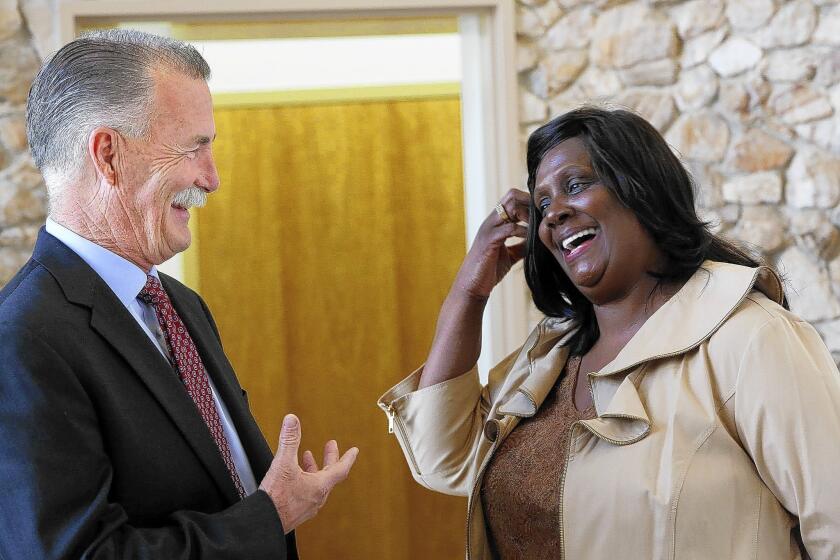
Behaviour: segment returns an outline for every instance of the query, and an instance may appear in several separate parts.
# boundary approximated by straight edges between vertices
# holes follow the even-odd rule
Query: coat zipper
[[[572,447],[574,440],[570,432],[566,457],[561,475],[560,484],[558,516],[560,547],[560,554],[558,560],[562,560],[565,555],[565,529],[563,515],[563,500],[565,485],[566,475],[571,454]],[[569,429],[572,433],[575,427],[581,422],[575,421]]]
[[[388,418],[388,433],[393,435],[394,431],[394,419],[395,413],[392,405],[388,404],[386,411]]]
[[[560,481],[559,503],[558,512],[558,517],[560,545],[560,555],[558,560],[562,560],[565,555],[565,528],[563,516],[563,499],[565,487],[565,483],[568,466],[571,456],[572,446],[574,442],[573,434],[575,427],[582,423],[576,420],[570,427],[569,442]],[[595,406],[594,390],[592,384],[592,378],[587,374],[587,381],[589,390],[593,405]],[[596,417],[597,415],[597,406],[596,408]]]
[[[569,442],[567,450],[566,458],[561,476],[560,487],[559,510],[560,542],[560,560],[565,556],[565,527],[563,515],[564,508],[563,499],[565,487],[565,483],[569,460],[571,459],[572,446],[574,442],[573,434],[569,433]],[[592,378],[587,373],[587,382],[593,406],[595,406],[596,416],[597,418],[597,408],[595,405],[595,399]],[[581,422],[576,420],[569,429],[573,433],[575,429]]]
[[[398,432],[397,437],[403,444],[409,456],[413,470],[418,475],[422,474],[406,435],[401,421],[396,416],[395,410],[392,404],[388,404],[386,410],[389,420],[388,425],[388,433],[393,435],[395,426],[396,426]]]

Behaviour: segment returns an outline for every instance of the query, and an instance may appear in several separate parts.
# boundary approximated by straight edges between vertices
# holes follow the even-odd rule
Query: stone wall
[[[39,56],[17,0],[0,0],[0,286],[4,285],[26,260],[31,252],[38,229],[44,223],[46,207],[46,193],[40,173],[34,166],[29,155],[25,131],[25,102],[29,87],[40,63]]]
[[[793,310],[817,326],[836,358],[840,358],[840,188],[840,0],[693,0],[687,1],[517,0],[518,67],[521,127],[524,137],[541,122],[588,101],[631,107],[654,124],[683,159],[698,183],[698,200],[705,214],[724,235],[749,243],[784,272]]]

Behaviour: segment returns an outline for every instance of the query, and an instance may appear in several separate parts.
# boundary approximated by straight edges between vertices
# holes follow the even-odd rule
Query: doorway
[[[252,410],[268,440],[275,446],[283,414],[292,411],[301,417],[304,447],[320,455],[320,447],[329,437],[362,450],[349,480],[337,488],[321,513],[297,532],[302,556],[312,558],[458,558],[463,552],[465,500],[436,494],[420,488],[413,480],[375,402],[381,392],[423,362],[434,328],[435,316],[464,253],[463,189],[460,162],[460,134],[440,134],[441,130],[459,130],[458,98],[442,98],[228,109],[217,110],[218,137],[216,152],[224,189],[198,216],[199,274],[203,294],[216,317],[229,356],[249,396]]]

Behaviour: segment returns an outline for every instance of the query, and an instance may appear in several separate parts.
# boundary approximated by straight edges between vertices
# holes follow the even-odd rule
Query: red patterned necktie
[[[165,336],[179,376],[213,437],[240,497],[245,497],[245,492],[231,456],[230,448],[214,401],[208,377],[196,347],[184,324],[172,305],[168,296],[157,278],[148,274],[146,284],[139,294],[139,298],[154,308],[160,326]]]

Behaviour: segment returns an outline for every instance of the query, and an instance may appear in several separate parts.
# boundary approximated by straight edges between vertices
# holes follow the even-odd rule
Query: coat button
[[[483,432],[486,438],[491,442],[495,442],[498,436],[499,432],[499,422],[496,420],[489,420],[485,423]]]

